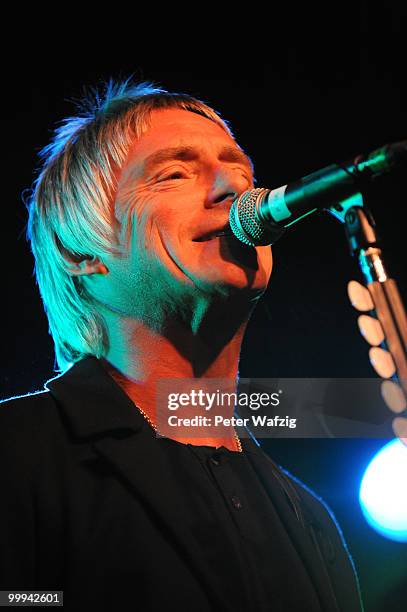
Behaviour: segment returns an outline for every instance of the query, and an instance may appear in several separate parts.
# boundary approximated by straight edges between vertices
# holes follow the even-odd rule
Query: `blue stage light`
[[[407,447],[399,440],[393,440],[382,448],[371,461],[366,470],[360,487],[359,500],[365,517],[368,522],[377,532],[390,539],[403,542],[407,540]]]

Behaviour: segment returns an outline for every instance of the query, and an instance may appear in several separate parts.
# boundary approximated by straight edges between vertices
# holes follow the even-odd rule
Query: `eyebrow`
[[[160,164],[169,161],[177,160],[184,161],[195,161],[199,159],[200,155],[200,149],[188,145],[183,147],[172,147],[161,149],[150,155],[144,160],[143,167],[143,174],[148,173]],[[239,163],[247,167],[253,172],[253,165],[249,157],[239,148],[231,146],[226,146],[221,149],[218,157],[219,161],[234,163]]]

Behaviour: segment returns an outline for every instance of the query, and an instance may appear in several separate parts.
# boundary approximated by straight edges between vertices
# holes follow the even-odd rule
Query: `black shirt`
[[[252,444],[249,451],[243,441],[244,452],[234,452],[222,447],[185,445],[168,439],[161,439],[157,442],[162,445],[169,463],[182,495],[178,502],[188,508],[189,523],[188,528],[201,554],[217,579],[218,589],[231,605],[231,609],[261,612],[275,610],[321,611],[312,582],[281,521],[248,458],[249,453],[262,452]]]

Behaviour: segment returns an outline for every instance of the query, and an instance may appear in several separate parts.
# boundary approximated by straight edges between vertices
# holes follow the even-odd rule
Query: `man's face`
[[[121,240],[124,255],[120,257],[107,256],[104,261],[109,271],[103,282],[105,302],[129,315],[134,313],[131,305],[145,299],[184,300],[190,295],[216,294],[225,296],[231,293],[246,292],[251,298],[260,295],[266,287],[272,270],[271,247],[247,247],[230,235],[221,235],[222,230],[229,231],[228,220],[231,204],[238,194],[253,187],[253,177],[250,162],[233,139],[218,125],[205,117],[179,109],[155,110],[151,116],[151,125],[143,136],[135,142],[120,178],[116,201],[116,217],[122,225]]]

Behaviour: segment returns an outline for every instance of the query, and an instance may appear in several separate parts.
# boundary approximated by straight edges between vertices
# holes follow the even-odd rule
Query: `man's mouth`
[[[228,227],[217,230],[211,231],[198,237],[193,239],[193,241],[198,242],[202,242],[212,240],[212,239],[224,236],[233,236],[233,233],[229,225]]]

